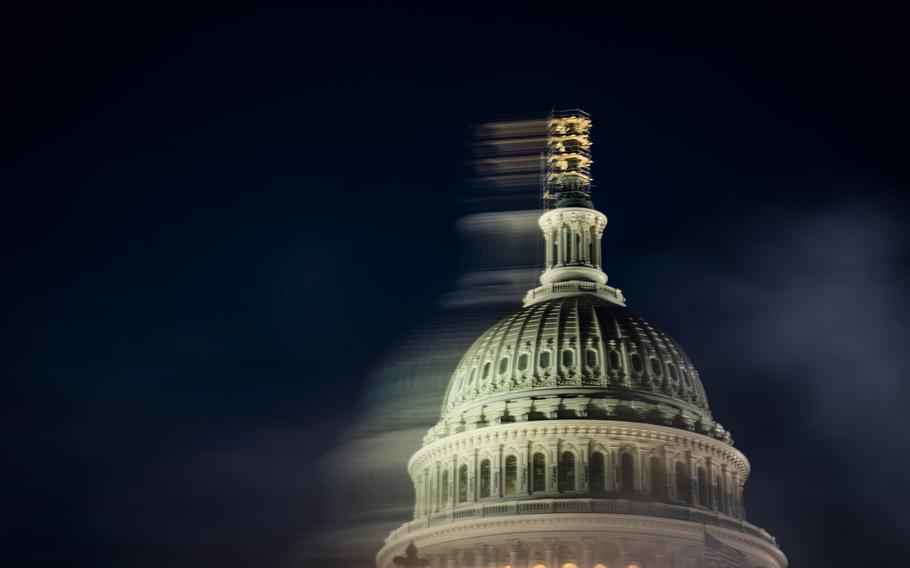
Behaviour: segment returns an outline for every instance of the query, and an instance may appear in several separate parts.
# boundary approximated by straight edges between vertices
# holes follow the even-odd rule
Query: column
[[[567,243],[567,229],[564,225],[559,228],[559,263],[563,265],[567,263],[568,248]]]
[[[595,237],[594,252],[594,263],[599,269],[602,265],[602,261],[601,254],[602,256],[601,245],[601,235],[597,234]]]
[[[547,269],[551,268],[552,264],[552,248],[551,233],[544,233],[545,245],[545,261]]]
[[[558,568],[556,565],[556,538],[544,538],[545,556],[545,564],[546,568]]]
[[[510,568],[522,568],[518,565],[519,559],[519,554],[520,542],[516,539],[514,539],[509,541],[508,549],[509,553],[509,564]]]
[[[593,557],[594,539],[591,537],[582,537],[582,545],[581,566],[578,568],[593,568]]]
[[[475,564],[476,568],[487,568],[486,564],[486,560],[487,544],[475,544]]]
[[[580,260],[585,263],[590,264],[591,262],[591,258],[589,253],[590,249],[590,231],[589,227],[580,227],[581,241],[581,249]]]

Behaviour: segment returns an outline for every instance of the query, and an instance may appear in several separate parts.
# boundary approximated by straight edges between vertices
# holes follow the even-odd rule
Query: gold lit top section
[[[548,129],[545,186],[543,196],[545,207],[550,208],[556,207],[560,200],[570,197],[582,200],[588,200],[592,179],[590,171],[592,160],[590,153],[591,142],[589,135],[592,122],[589,116],[581,110],[553,111],[548,120]]]

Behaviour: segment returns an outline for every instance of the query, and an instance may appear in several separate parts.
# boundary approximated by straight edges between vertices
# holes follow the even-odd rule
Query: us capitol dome
[[[546,259],[539,286],[526,294],[522,308],[490,327],[470,347],[452,373],[438,423],[425,434],[422,446],[406,464],[416,495],[412,519],[391,533],[377,556],[377,568],[428,565],[437,568],[642,568],[787,567],[787,560],[770,534],[746,521],[742,493],[751,465],[733,445],[731,434],[713,418],[698,372],[677,341],[627,307],[622,291],[607,284],[607,275],[602,271],[601,238],[608,219],[590,202],[590,117],[578,110],[552,113],[549,124],[545,210],[539,219]]]

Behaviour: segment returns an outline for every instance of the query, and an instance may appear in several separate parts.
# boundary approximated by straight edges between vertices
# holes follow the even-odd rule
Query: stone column
[[[556,564],[556,538],[545,538],[544,541],[545,564],[546,568],[558,568]]]
[[[475,564],[476,568],[487,568],[486,563],[487,544],[475,544]]]
[[[457,558],[458,552],[456,548],[451,548],[446,551],[446,568],[457,568]]]
[[[567,262],[568,247],[566,242],[567,238],[567,229],[564,225],[559,228],[559,239],[558,243],[559,253],[559,264],[565,265]]]
[[[520,542],[516,539],[514,539],[509,541],[508,549],[509,553],[509,564],[510,568],[523,568],[518,565],[519,560],[519,556]]]
[[[602,238],[598,233],[595,238],[594,251],[594,263],[599,269],[602,265],[602,259],[601,242]]]
[[[578,568],[593,568],[593,560],[594,538],[590,537],[582,537],[582,547],[581,566]]]

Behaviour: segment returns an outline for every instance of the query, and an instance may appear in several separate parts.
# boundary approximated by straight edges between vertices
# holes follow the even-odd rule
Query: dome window
[[[550,368],[550,362],[551,356],[550,351],[541,351],[539,358],[539,366],[544,369]]]
[[[708,484],[706,471],[704,468],[700,467],[697,474],[698,486],[698,501],[699,505],[706,507],[708,506]]]
[[[461,503],[466,502],[468,498],[468,466],[464,464],[459,468],[458,475],[458,502]]]
[[[658,358],[652,357],[650,360],[650,365],[651,369],[655,376],[661,377],[663,373],[662,365]]]
[[[574,367],[574,351],[570,349],[565,349],[562,353],[562,365],[565,367]]]
[[[591,368],[598,367],[598,354],[596,350],[592,349],[588,349],[586,352],[586,365]]]
[[[690,376],[688,372],[684,370],[682,372],[683,381],[687,387],[691,387],[692,385]]]
[[[567,451],[562,454],[562,458],[559,470],[559,490],[563,492],[575,491],[575,455],[572,453]]]
[[[517,469],[517,457],[513,455],[507,457],[505,461],[505,484],[504,491],[507,496],[518,492]]]
[[[605,489],[605,455],[599,451],[592,454],[590,462],[590,489],[592,494],[597,495],[604,493]]]
[[[532,492],[544,492],[546,489],[546,460],[544,454],[539,452],[534,454],[532,461]]]
[[[642,372],[643,368],[642,362],[640,356],[636,353],[632,353],[630,357],[632,369],[637,372]]]
[[[620,473],[621,479],[621,487],[622,491],[630,493],[635,491],[635,470],[634,459],[631,453],[623,453],[621,457],[621,469]]]
[[[485,498],[490,497],[491,477],[491,467],[490,460],[486,459],[481,462],[480,467],[479,492],[479,498]]]
[[[665,491],[664,472],[660,458],[653,456],[649,459],[650,488],[651,494],[655,496],[660,496],[664,495]]]
[[[518,370],[523,371],[527,369],[529,357],[527,353],[522,353],[518,359]]]
[[[686,469],[686,465],[682,462],[677,462],[675,466],[676,498],[681,501],[688,502],[689,500],[689,478]]]
[[[488,362],[484,364],[482,376],[482,380],[485,381],[489,378],[491,364],[492,363]]]
[[[509,361],[509,357],[506,356],[501,358],[499,365],[498,371],[500,375],[505,374],[508,369]]]
[[[611,351],[609,354],[609,363],[611,368],[617,370],[621,367],[619,354],[615,351]]]
[[[678,381],[679,379],[677,368],[674,364],[669,364],[668,367],[669,370],[669,374],[673,381]]]
[[[469,387],[473,386],[475,382],[476,375],[476,371],[477,371],[476,367],[473,367],[470,372],[468,384]]]
[[[447,507],[449,500],[449,474],[448,470],[442,471],[441,482],[441,489],[440,493],[441,497],[440,507]]]

